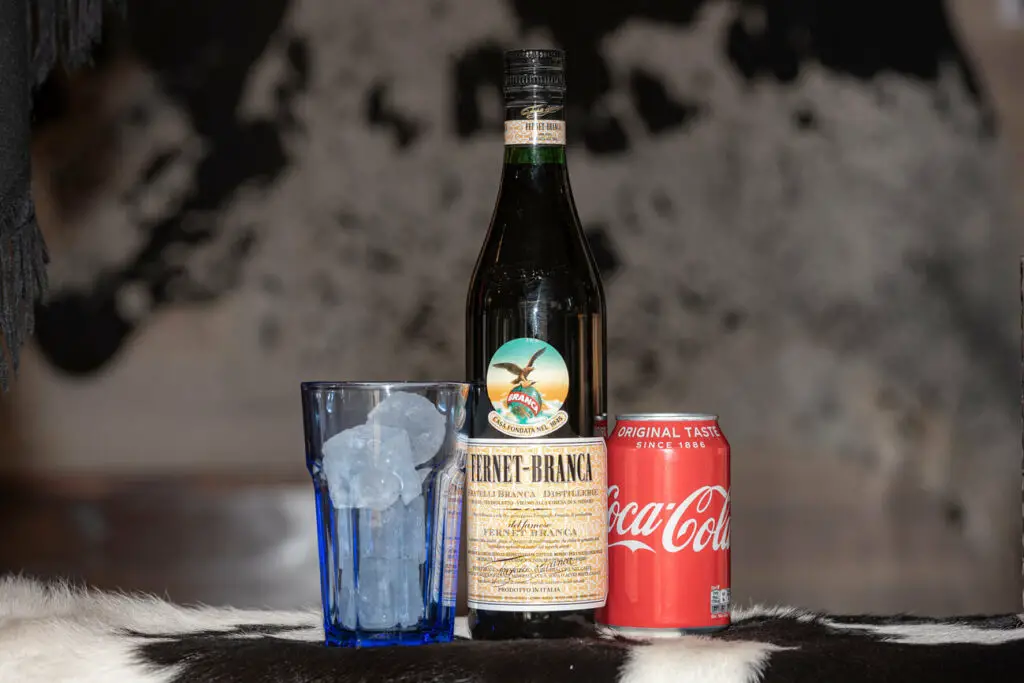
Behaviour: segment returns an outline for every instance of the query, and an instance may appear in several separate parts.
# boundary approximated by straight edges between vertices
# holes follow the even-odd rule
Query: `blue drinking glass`
[[[316,505],[325,638],[328,645],[354,647],[413,645],[452,641],[455,618],[458,562],[470,384],[455,382],[304,382],[301,386],[307,468],[312,476]]]

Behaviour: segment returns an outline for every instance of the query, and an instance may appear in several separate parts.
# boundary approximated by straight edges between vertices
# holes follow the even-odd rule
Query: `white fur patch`
[[[144,639],[126,635],[124,630],[146,634],[165,634],[201,631],[228,631],[238,626],[267,624],[301,627],[300,631],[284,632],[279,636],[309,640],[323,638],[319,611],[265,611],[207,607],[184,608],[153,597],[105,593],[74,588],[66,584],[45,585],[20,577],[0,577],[0,683],[48,683],[163,683],[174,677],[174,669],[157,671],[138,662],[133,648]]]
[[[783,649],[767,643],[716,640],[699,636],[682,636],[676,640],[656,642],[636,647],[629,657],[621,672],[619,683],[758,683],[771,652]]]
[[[964,644],[997,645],[1024,639],[1024,628],[1010,629],[980,629],[967,624],[946,623],[892,624],[883,625],[838,623],[825,618],[822,623],[833,629],[856,631],[876,636],[890,642],[912,645],[937,645],[959,643]]]
[[[783,606],[773,606],[753,605],[748,607],[736,606],[731,609],[731,618],[733,622],[757,618],[785,618],[803,622],[810,622],[817,618],[815,614],[798,608]]]

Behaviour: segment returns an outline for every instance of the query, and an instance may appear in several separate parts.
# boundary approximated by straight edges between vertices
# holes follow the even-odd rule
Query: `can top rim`
[[[624,420],[637,421],[717,421],[719,416],[714,414],[694,413],[635,413],[631,414],[616,415],[616,421]]]

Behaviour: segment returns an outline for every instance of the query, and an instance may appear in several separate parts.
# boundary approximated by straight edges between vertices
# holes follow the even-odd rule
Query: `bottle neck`
[[[504,199],[520,200],[530,196],[545,197],[543,206],[550,201],[561,202],[567,200],[571,202],[572,193],[567,170],[564,145],[506,145],[505,147],[499,203]]]
[[[566,163],[565,145],[506,145],[504,153],[504,165],[556,165],[564,168]]]
[[[506,101],[504,164],[494,217],[492,221],[492,237],[496,235],[494,257],[509,263],[533,262],[544,263],[565,263],[575,258],[582,235],[580,230],[566,164],[565,125],[560,99],[554,103],[549,100],[538,101],[536,97],[526,101]],[[500,239],[509,228],[517,239]]]

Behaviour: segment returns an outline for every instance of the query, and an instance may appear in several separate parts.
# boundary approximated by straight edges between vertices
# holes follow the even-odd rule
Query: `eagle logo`
[[[562,407],[570,389],[568,368],[558,349],[543,340],[534,338],[515,338],[504,343],[494,352],[487,367],[487,391],[494,410],[488,414],[488,423],[503,434],[523,438],[541,436],[557,430],[567,422],[569,416]]]
[[[510,383],[524,388],[535,385],[535,380],[529,380],[529,376],[535,369],[534,363],[545,351],[547,347],[542,347],[532,355],[525,367],[521,367],[514,363],[508,362],[494,363],[493,367],[504,369],[511,373],[513,377]]]

